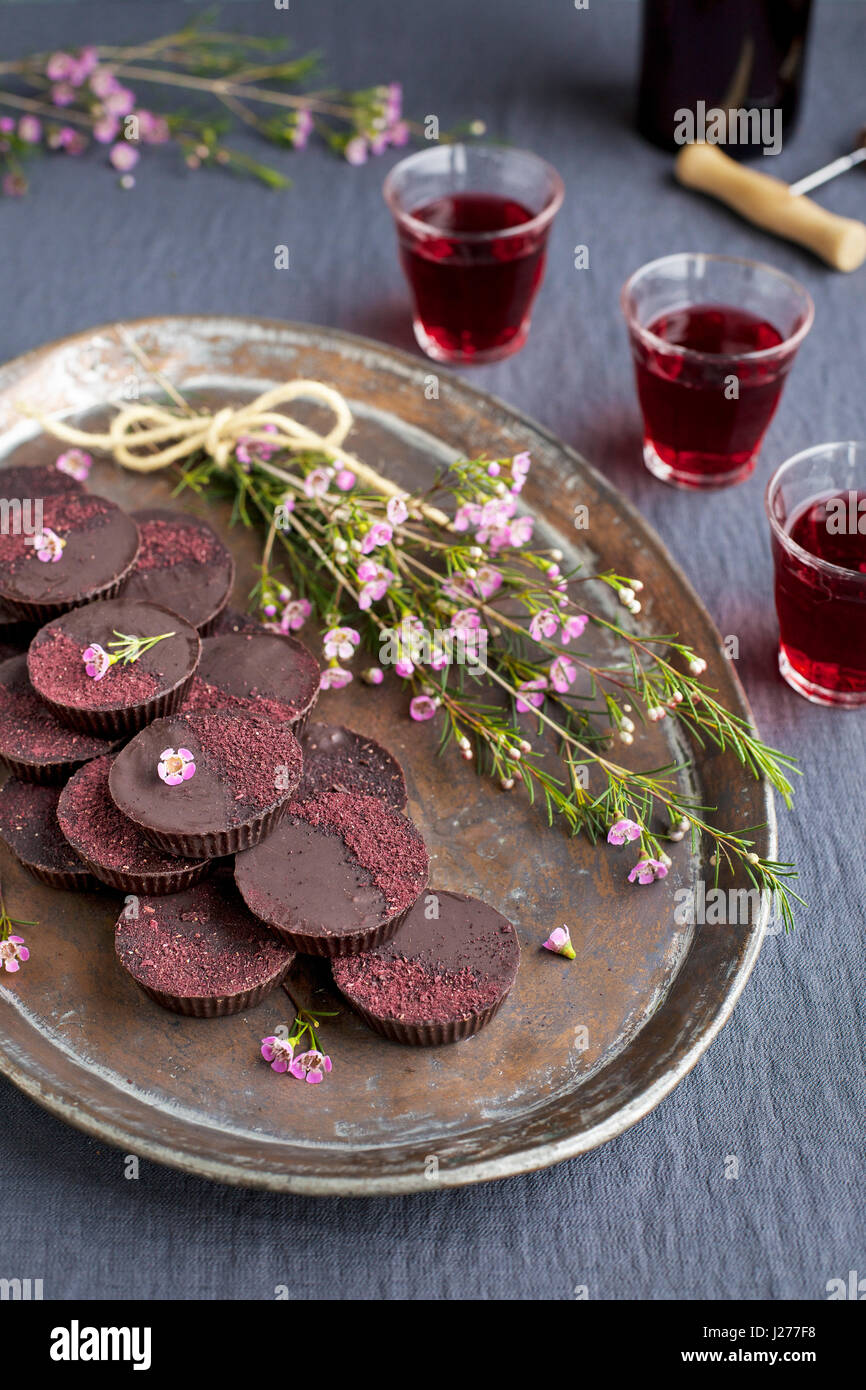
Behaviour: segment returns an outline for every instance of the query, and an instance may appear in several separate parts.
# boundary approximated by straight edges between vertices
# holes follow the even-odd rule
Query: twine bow
[[[48,420],[36,411],[21,409],[38,419],[45,431],[71,446],[108,451],[122,467],[141,473],[155,472],[205,451],[220,469],[226,469],[240,441],[293,452],[308,450],[322,453],[353,472],[362,484],[387,497],[406,495],[399,487],[341,447],[354,422],[347,402],[335,388],[314,380],[298,379],[268,390],[242,408],[225,407],[214,413],[192,411],[173,390],[182,408],[173,409],[151,402],[131,404],[118,409],[105,434],[83,431],[61,421]],[[278,409],[300,398],[313,401],[333,411],[334,423],[325,435]],[[439,509],[419,501],[418,510],[437,525],[450,527],[450,519]],[[257,465],[278,478],[286,475],[263,461]]]

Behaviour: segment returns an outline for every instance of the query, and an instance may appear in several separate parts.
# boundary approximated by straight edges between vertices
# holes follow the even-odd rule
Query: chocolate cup
[[[176,899],[166,899],[153,937],[121,915],[115,928],[115,953],[119,968],[149,997],[162,1007],[190,1017],[213,1018],[237,1014],[258,1004],[286,978],[294,963],[294,954],[270,942],[264,928],[250,915],[232,891],[227,895],[213,885],[202,885]],[[232,957],[249,958],[239,976],[232,960],[225,969],[219,958],[226,948]],[[144,916],[154,910],[145,898],[141,906]],[[152,956],[153,950],[161,954],[158,964]]]
[[[71,775],[99,754],[90,755],[84,758],[53,761],[40,761],[24,762],[6,754],[0,753],[0,765],[5,766],[20,780],[41,785],[56,785],[64,783]],[[114,745],[108,745],[104,751],[111,752]]]
[[[120,575],[104,585],[86,592],[72,600],[59,603],[37,603],[3,595],[3,603],[15,617],[24,622],[41,626],[67,612],[95,601],[112,599],[118,596],[120,590],[132,567],[133,561]]]
[[[207,1019],[225,1017],[238,1014],[258,1006],[287,976],[291,968],[291,962],[271,979],[249,990],[226,996],[178,996],[146,986],[124,969],[140,990],[161,1007],[184,1016]]]
[[[99,709],[84,708],[54,700],[43,693],[32,679],[33,688],[48,710],[61,722],[79,731],[114,740],[127,739],[157,718],[169,715],[177,711],[185,699],[195,674],[201,652],[201,644],[196,628],[171,610],[157,605],[147,604],[153,611],[162,615],[166,621],[181,625],[178,636],[197,642],[195,660],[190,670],[169,687],[136,704]],[[31,643],[31,649],[38,643],[44,629],[40,629]],[[28,670],[32,670],[28,653]],[[137,602],[130,600],[130,608]],[[158,645],[153,651],[158,652]]]
[[[81,554],[77,545],[63,556],[75,571],[65,570],[68,586],[63,586],[62,595],[36,597],[16,590],[14,573],[4,574],[5,562],[0,572],[0,598],[12,616],[42,625],[54,618],[91,602],[115,597],[134,567],[140,548],[140,536],[135,522],[116,504],[80,488],[64,489],[59,494],[46,497],[43,523],[50,529],[57,525],[64,534],[71,525],[70,537],[76,533],[77,520],[63,515],[64,508],[76,508],[79,504],[94,505],[103,515],[105,526],[94,528],[94,552]],[[99,539],[100,529],[106,533]]]
[[[507,998],[517,978],[520,961],[519,941],[512,923],[489,904],[468,895],[438,889],[439,915],[428,920],[426,906],[411,914],[402,934],[372,957],[333,967],[334,986],[369,1028],[392,1041],[412,1046],[440,1046],[468,1039],[491,1021]],[[424,980],[446,979],[449,973],[467,969],[483,992],[456,998],[453,993],[438,1006],[424,985],[405,973],[418,966]],[[402,976],[402,995],[389,994],[388,968]],[[377,966],[385,969],[385,979],[375,977]]]
[[[41,797],[36,796],[36,806],[29,816],[26,809],[30,800],[29,796],[25,796],[25,807],[18,812],[23,816],[23,823],[15,824],[14,802],[18,792],[14,779],[7,779],[0,791],[0,841],[33,878],[51,888],[66,891],[89,891],[101,887],[75,849],[67,850],[56,817],[57,792],[46,798],[47,805],[40,809]],[[40,862],[33,857],[34,853],[52,859],[60,858],[60,864]],[[10,796],[13,802],[12,814],[5,804]],[[51,843],[56,837],[60,837],[56,847]],[[64,851],[59,857],[56,849]]]
[[[443,1022],[420,1024],[379,1017],[370,1013],[347,994],[340,993],[353,1010],[371,1030],[391,1041],[405,1045],[424,1047],[452,1044],[466,1039],[477,1033],[490,1022],[500,1009],[510,993],[510,988],[501,998],[484,1010],[473,1013],[462,1019]]]
[[[99,885],[105,885],[122,892],[145,896],[166,896],[180,892],[195,885],[210,873],[211,866],[208,861],[193,864],[187,869],[180,868],[176,871],[141,872],[113,870],[99,864],[73,845],[74,849]]]
[[[229,856],[253,847],[274,830],[289,808],[289,798],[240,826],[223,831],[192,834],[171,834],[157,831],[136,822],[148,840],[157,848],[176,857],[191,859],[211,859]]]
[[[373,949],[385,943],[395,935],[414,903],[392,917],[374,927],[347,934],[325,936],[292,931],[269,922],[263,922],[270,930],[288,945],[292,946],[298,953],[317,956],[331,959],[342,956],[359,954]],[[425,892],[426,885],[420,891]]]
[[[115,759],[109,778],[109,791],[116,805],[159,850],[176,857],[198,860],[225,857],[253,847],[274,830],[285,814],[301,774],[301,751],[291,730],[227,712],[187,715],[182,712],[173,719],[156,721],[136,736]],[[242,820],[239,806],[236,824],[225,824],[235,818],[228,814],[225,788],[214,769],[207,766],[207,732],[218,720],[221,734],[230,733],[250,757],[263,756],[263,750],[280,749],[291,769],[290,781],[263,810],[252,807]],[[172,792],[156,779],[157,761],[161,747],[184,747],[185,742],[203,758],[196,774],[194,804],[199,801],[199,813],[192,820],[189,810],[174,809],[168,816],[160,799]],[[231,783],[228,788],[237,803],[237,786]],[[200,743],[200,730],[205,729],[205,746]]]
[[[80,745],[77,752],[68,751],[54,756],[38,756],[0,748],[0,766],[5,766],[22,781],[43,785],[53,785],[66,781],[74,772],[95,758],[114,751],[116,741],[99,740],[86,751]],[[0,664],[0,686],[14,694],[25,694],[40,710],[44,704],[32,689],[27,672],[26,657],[23,653]],[[56,729],[57,734],[66,739],[67,750],[76,741],[70,736],[68,726]],[[15,718],[14,709],[10,717]],[[7,715],[0,715],[3,720]]]
[[[223,596],[210,610],[203,619],[193,623],[202,638],[208,636],[214,632],[221,616],[229,603],[236,576],[236,566],[234,557],[206,521],[189,513],[168,508],[147,508],[137,510],[131,513],[132,518],[140,528],[151,521],[158,521],[195,526],[209,534],[224,553],[223,558],[228,568],[226,587]],[[130,581],[135,581],[135,569],[129,577]],[[154,599],[158,603],[162,604],[162,599]]]
[[[58,720],[79,731],[118,741],[132,736],[157,718],[173,714],[181,707],[195,674],[194,670],[168,691],[162,692],[143,703],[132,707],[103,710],[82,710],[60,704],[40,694],[44,704]]]
[[[18,860],[35,879],[51,888],[66,891],[98,891],[102,885],[82,861],[82,871],[49,870],[29,863],[22,859]]]

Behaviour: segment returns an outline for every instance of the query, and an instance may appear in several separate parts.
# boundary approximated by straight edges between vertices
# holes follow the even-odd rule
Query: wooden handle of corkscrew
[[[808,248],[834,269],[849,272],[855,270],[866,260],[866,224],[833,214],[805,196],[791,196],[787,184],[772,176],[743,167],[714,145],[697,143],[684,146],[676,159],[675,173],[679,182],[716,198],[756,225]]]

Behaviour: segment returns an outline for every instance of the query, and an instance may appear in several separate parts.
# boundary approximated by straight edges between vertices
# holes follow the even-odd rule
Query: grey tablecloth
[[[0,1088],[0,1276],[44,1277],[46,1297],[270,1298],[276,1284],[291,1283],[307,1297],[570,1299],[579,1284],[594,1298],[823,1298],[827,1279],[866,1267],[863,1220],[864,986],[863,716],[819,711],[792,695],[776,676],[769,559],[761,497],[767,474],[786,455],[817,441],[864,436],[864,272],[844,278],[672,185],[668,158],[639,141],[631,125],[639,7],[596,0],[584,11],[565,0],[355,0],[294,0],[284,12],[262,3],[225,5],[221,21],[323,49],[334,79],[352,84],[402,78],[413,113],[486,118],[492,132],[546,154],[561,170],[568,186],[529,345],[511,362],[474,372],[471,379],[525,409],[583,451],[652,521],[695,583],[723,632],[740,637],[740,669],[764,735],[799,754],[805,776],[795,813],[782,818],[782,850],[799,861],[809,909],[794,937],[769,939],[733,1019],[696,1069],[657,1110],[621,1139],[578,1161],[499,1185],[402,1200],[313,1201],[223,1189],[145,1164],[138,1183],[124,1180],[121,1156],[65,1127],[3,1083]],[[56,160],[34,169],[29,199],[0,201],[0,354],[3,358],[109,318],[181,311],[276,315],[334,325],[410,347],[405,295],[379,187],[390,157],[354,171],[317,152],[293,161],[295,191],[281,196],[218,174],[185,174],[165,151],[142,164],[134,192],[122,193],[96,161]],[[638,419],[617,294],[626,273],[653,256],[684,249],[727,251],[769,259],[808,284],[818,314],[772,428],[757,475],[740,488],[708,498],[678,494],[649,479],[639,463]],[[803,125],[771,168],[794,178],[847,147],[862,120],[866,6],[818,0]],[[174,27],[191,11],[178,3],[3,6],[0,52],[137,39]],[[856,173],[824,190],[822,202],[841,213],[864,216],[866,185]],[[291,273],[273,270],[276,243],[291,245]],[[577,243],[590,247],[590,270],[571,268]],[[725,1178],[727,1155],[739,1157],[740,1178]]]

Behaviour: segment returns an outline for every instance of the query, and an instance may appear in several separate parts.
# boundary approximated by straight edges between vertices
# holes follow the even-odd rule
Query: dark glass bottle
[[[794,125],[799,99],[812,0],[644,0],[642,59],[637,122],[644,136],[665,148],[676,149],[677,110],[697,111],[699,101],[707,108],[780,111],[783,135],[786,139]],[[735,156],[755,153],[765,142],[759,138],[743,142],[741,126],[739,143],[726,144],[727,152]]]

